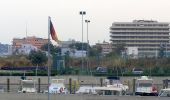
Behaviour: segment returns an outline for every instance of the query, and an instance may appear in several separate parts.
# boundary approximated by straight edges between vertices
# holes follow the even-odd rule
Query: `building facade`
[[[119,43],[124,43],[126,48],[129,47],[137,47],[138,49],[138,55],[139,57],[142,56],[154,57],[158,55],[158,52],[160,48],[161,43],[166,45],[166,52],[169,52],[170,48],[169,47],[169,40],[170,27],[168,22],[159,22],[151,20],[133,20],[133,22],[114,22],[110,28],[110,31],[111,35],[110,35],[113,46],[114,48]]]
[[[34,36],[30,37],[20,38],[13,38],[13,39],[12,43],[13,41],[12,46],[14,52],[15,50],[21,48],[21,45],[24,44],[31,44],[39,49],[42,47],[40,46],[44,46],[43,45],[48,43],[48,39],[39,38]]]
[[[64,48],[69,48],[70,45],[78,42],[78,41],[73,40],[70,40],[66,41],[60,41],[58,45],[59,47]]]
[[[32,50],[37,51],[37,47],[36,47],[31,44],[22,44],[20,48],[18,49],[18,53],[23,54],[24,54],[28,55]]]
[[[61,55],[66,55],[64,54],[69,53],[70,56],[73,57],[79,58],[80,57],[86,57],[87,55],[87,51],[85,50],[78,50],[75,48],[70,48],[70,45],[73,44],[77,43],[81,43],[81,42],[73,40],[70,40],[66,41],[60,41],[59,46],[60,48],[61,46]]]
[[[113,48],[111,43],[103,41],[103,43],[96,43],[96,46],[100,46],[102,50],[101,52],[104,57],[105,55],[110,53],[110,51],[111,53]]]
[[[138,48],[136,47],[127,47],[126,52],[126,56],[127,54],[129,58],[137,59],[138,57]]]
[[[11,45],[5,44],[1,44],[0,42],[0,56],[7,56],[12,54],[12,49]]]

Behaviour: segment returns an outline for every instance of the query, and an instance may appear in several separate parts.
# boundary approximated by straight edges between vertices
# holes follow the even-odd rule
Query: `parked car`
[[[3,93],[4,91],[4,87],[2,86],[0,86],[0,93]]]
[[[51,79],[49,89],[49,93],[56,94],[67,94],[68,92],[67,88],[65,86],[65,82],[64,84],[65,80],[63,79]],[[48,93],[48,90],[45,90],[44,93]]]
[[[103,73],[107,73],[107,67],[97,67],[96,70],[96,72]]]
[[[143,69],[141,68],[133,68],[132,71],[132,73],[138,75],[143,74]]]
[[[170,97],[170,88],[165,88],[167,89],[161,89],[158,95],[160,97]]]

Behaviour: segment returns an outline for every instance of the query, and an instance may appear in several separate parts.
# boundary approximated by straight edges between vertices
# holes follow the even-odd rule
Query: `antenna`
[[[27,37],[27,21],[26,23],[26,39]]]
[[[25,39],[25,43],[28,43],[27,38],[27,22],[26,20],[26,24],[25,29],[26,27],[25,31],[25,35],[26,35]]]

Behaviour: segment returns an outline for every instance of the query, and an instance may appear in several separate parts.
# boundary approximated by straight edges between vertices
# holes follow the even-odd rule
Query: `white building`
[[[18,53],[24,54],[28,54],[31,53],[29,52],[33,50],[37,51],[37,47],[36,47],[31,44],[23,44],[22,43],[21,48],[18,49]]]
[[[72,57],[86,57],[87,55],[87,51],[83,50],[84,51],[80,50],[75,49],[77,48],[74,49],[69,47],[71,44],[80,43],[79,41],[71,40],[67,41],[62,41],[59,43],[59,47],[61,47],[61,55],[65,55],[66,53],[70,53],[68,54]]]
[[[70,53],[70,56],[73,57],[86,57],[87,55],[87,51],[83,50],[84,51],[80,50],[75,50],[75,51]]]
[[[67,53],[70,53],[68,54],[72,57],[86,57],[87,55],[87,51],[83,50],[84,51],[80,50],[73,49],[67,48],[61,48],[61,54],[64,55]]]
[[[111,35],[110,35],[113,46],[113,49],[119,43],[124,43],[126,48],[129,47],[138,47],[138,55],[141,57],[146,57],[144,56],[151,57],[156,57],[154,56],[158,54],[156,54],[160,47],[160,45],[161,43],[166,44],[169,44],[170,37],[169,32],[170,34],[170,27],[168,22],[161,22],[150,20],[133,20],[133,22],[114,22],[110,28],[110,31]],[[167,48],[167,52],[170,51],[170,49]],[[168,48],[169,45],[167,45]]]
[[[128,57],[136,59],[137,57],[138,59],[138,47],[127,47],[126,53]]]

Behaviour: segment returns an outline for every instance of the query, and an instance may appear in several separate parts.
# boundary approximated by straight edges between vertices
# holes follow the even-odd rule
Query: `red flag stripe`
[[[56,34],[55,30],[51,21],[50,19],[50,32],[52,39],[56,41],[57,42],[58,42],[58,38]]]

